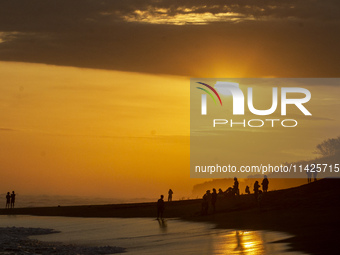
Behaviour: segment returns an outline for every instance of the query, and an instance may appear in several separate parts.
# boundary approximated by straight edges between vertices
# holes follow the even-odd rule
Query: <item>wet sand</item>
[[[13,254],[17,255],[36,254],[58,254],[62,255],[79,254],[87,255],[98,254],[110,254],[121,253],[125,252],[125,249],[120,247],[105,246],[103,247],[90,247],[86,246],[74,245],[58,243],[42,242],[34,239],[29,239],[28,236],[40,235],[44,235],[58,232],[51,229],[31,228],[22,228],[8,227],[6,228],[0,228],[0,254]]]
[[[291,233],[294,237],[284,241],[290,242],[291,250],[303,251],[312,254],[339,254],[338,240],[340,236],[339,232],[340,222],[339,218],[340,210],[340,180],[334,179],[324,179],[313,183],[290,189],[269,192],[264,195],[260,207],[253,195],[243,195],[233,198],[219,198],[217,202],[217,212],[213,214],[210,210],[209,215],[201,215],[201,200],[186,200],[167,203],[164,216],[168,218],[175,217],[190,221],[214,222],[219,228],[256,230],[270,230]],[[28,208],[6,209],[0,209],[0,215],[25,215],[48,216],[93,217],[120,217],[124,218],[135,217],[156,217],[156,203],[142,203],[137,204],[102,205]]]

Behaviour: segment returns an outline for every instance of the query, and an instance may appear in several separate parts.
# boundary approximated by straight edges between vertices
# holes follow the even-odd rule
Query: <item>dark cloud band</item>
[[[139,1],[135,0],[115,1],[98,1],[34,0],[28,1],[2,1],[0,5],[0,60],[28,62],[116,70],[195,76],[213,76],[217,70],[224,69],[242,76],[337,77],[340,55],[338,50],[339,32],[339,1],[333,1],[268,1],[235,0],[229,1],[212,0],[208,1],[187,0],[183,1]]]

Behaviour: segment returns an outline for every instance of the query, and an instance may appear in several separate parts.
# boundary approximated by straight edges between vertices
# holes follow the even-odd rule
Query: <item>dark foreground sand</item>
[[[126,250],[124,248],[108,246],[98,247],[91,247],[78,245],[74,245],[58,243],[43,242],[33,239],[29,239],[28,236],[41,235],[56,233],[56,231],[50,229],[30,228],[17,228],[13,227],[11,228],[0,228],[0,254],[15,255],[40,254],[48,255],[52,254],[67,255],[81,254],[85,255],[100,254],[109,254],[122,253]]]
[[[285,241],[291,242],[291,249],[306,252],[312,254],[340,254],[340,184],[340,180],[334,179],[324,179],[313,183],[290,189],[269,192],[264,195],[260,208],[253,195],[243,195],[233,198],[218,198],[217,213],[201,216],[201,200],[188,200],[166,203],[165,217],[176,217],[190,221],[214,222],[219,228],[225,228],[255,230],[270,230],[286,232],[296,236]],[[99,217],[156,217],[156,203],[141,203],[137,204],[103,205],[33,208],[1,209],[0,214],[4,215],[11,214],[19,214],[43,216]]]

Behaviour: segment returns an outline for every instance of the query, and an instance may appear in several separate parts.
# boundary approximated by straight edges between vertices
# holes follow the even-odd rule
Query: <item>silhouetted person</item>
[[[269,180],[268,180],[266,175],[265,174],[263,181],[262,182],[262,186],[263,192],[267,192],[268,188]]]
[[[11,198],[10,192],[7,192],[6,199],[6,208],[10,208]]]
[[[263,196],[263,194],[261,190],[259,190],[257,200],[259,208],[261,209],[262,202]]]
[[[312,171],[311,173],[312,169],[312,165],[309,165],[307,168],[307,179],[308,183],[311,183],[312,175]]]
[[[212,195],[210,190],[207,190],[206,192],[208,204],[210,205],[212,200]]]
[[[201,215],[206,215],[207,213],[207,209],[206,209],[208,206],[207,201],[207,197],[205,193],[202,198],[201,211]]]
[[[317,172],[318,173],[316,170],[318,169],[314,169],[314,172],[312,173],[314,181],[317,181],[317,177],[316,179],[317,176]],[[315,166],[317,165],[315,164],[314,164]]]
[[[218,195],[223,195],[224,193],[221,188],[218,190]]]
[[[207,194],[208,203],[210,204],[211,203],[212,195],[210,191],[211,190],[207,190],[206,194]]]
[[[173,192],[170,188],[169,190],[168,193],[168,200],[169,202],[173,200],[172,199]]]
[[[249,195],[250,193],[250,189],[248,185],[247,185],[245,189],[245,193]]]
[[[254,184],[254,191],[255,199],[259,198],[258,197],[258,194],[260,186],[257,180]]]
[[[162,194],[160,198],[157,202],[157,219],[163,218],[164,206],[164,199],[163,201],[164,196]]]
[[[11,198],[11,208],[14,208],[15,202],[15,197],[16,195],[14,191],[12,191]]]
[[[211,201],[211,195],[210,190],[207,190],[205,194],[203,195],[202,208],[202,215],[207,215],[209,210],[209,205]]]
[[[217,199],[217,193],[215,188],[214,188],[212,193],[211,196],[211,202],[213,210],[214,213],[216,210],[216,206],[215,208]]]
[[[226,195],[234,195],[234,189],[231,187],[229,187],[225,192]]]
[[[233,190],[235,195],[239,195],[239,183],[236,177],[234,177],[234,183]]]

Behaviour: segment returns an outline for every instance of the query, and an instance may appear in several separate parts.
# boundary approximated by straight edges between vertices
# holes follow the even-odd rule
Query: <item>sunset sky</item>
[[[65,0],[20,0],[0,2],[0,160],[1,176],[0,180],[1,194],[14,189],[18,194],[51,194],[114,197],[147,197],[154,198],[172,188],[175,198],[190,196],[193,185],[206,180],[189,178],[190,132],[190,77],[224,78],[263,77],[339,77],[340,57],[339,44],[340,34],[339,1],[279,1],[227,0],[140,1],[134,0],[115,1]],[[313,114],[308,129],[281,135],[282,149],[275,156],[279,161],[284,153],[286,161],[313,158],[316,145],[325,139],[339,136],[339,101],[340,89],[336,83],[328,86],[315,85],[310,88],[313,102],[310,109]],[[273,133],[268,132],[267,136],[259,138],[263,148],[271,145]],[[239,131],[244,143],[250,142],[255,136],[249,132]],[[250,151],[244,152],[248,158],[256,157]],[[306,135],[306,143],[301,144],[302,132]]]

